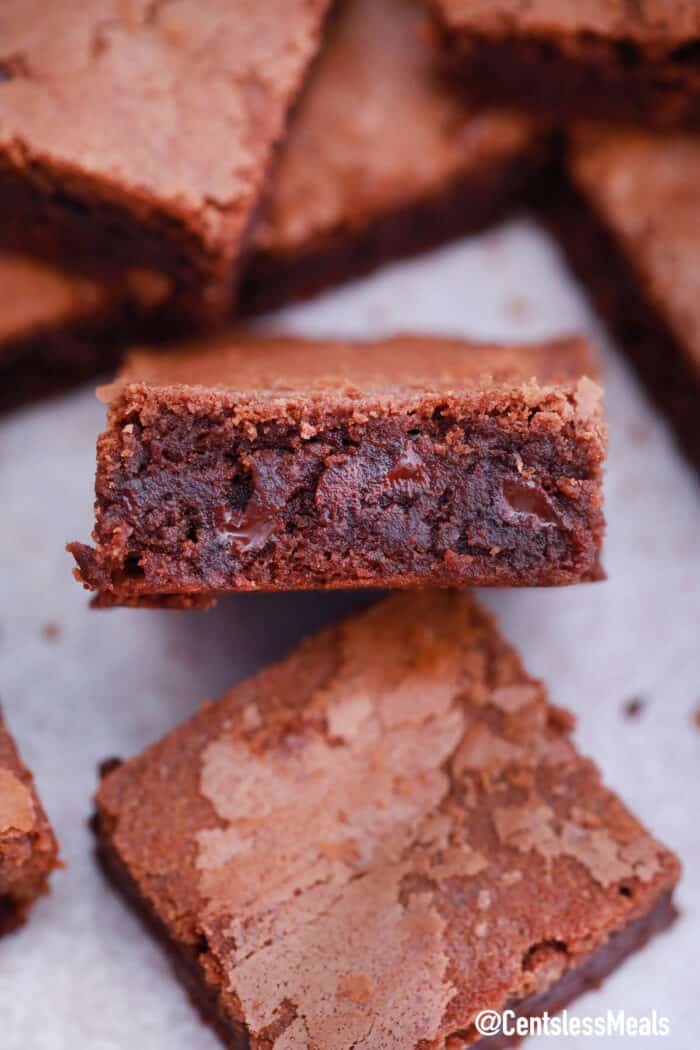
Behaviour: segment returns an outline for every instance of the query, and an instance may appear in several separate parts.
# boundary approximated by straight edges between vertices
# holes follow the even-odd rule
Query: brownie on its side
[[[14,743],[5,726],[0,712],[0,935],[8,932],[23,922],[36,898],[48,891],[48,877],[58,865],[58,848],[50,825],[36,793],[31,775],[21,761]]]
[[[49,10],[24,0],[4,0],[2,11],[2,55],[0,62],[0,239],[5,248],[25,250],[85,268],[93,276],[132,265],[159,271],[174,284],[180,309],[211,319],[229,312],[241,259],[275,145],[282,138],[289,108],[320,42],[321,23],[331,0],[201,0],[196,4],[169,4],[135,0],[127,6],[115,0],[84,0],[77,15],[72,0],[52,0]]]
[[[428,11],[424,0],[344,0],[330,23],[324,47],[298,107],[275,167],[268,200],[254,242],[255,250],[243,284],[241,303],[245,310],[272,307],[369,270],[391,258],[426,249],[442,241],[483,227],[503,214],[523,192],[544,160],[545,146],[532,121],[514,114],[467,108],[436,71],[434,49],[427,35]]]
[[[595,305],[637,368],[652,397],[669,416],[688,457],[700,468],[700,285],[698,279],[698,259],[700,251],[700,140],[688,135],[656,136],[648,133],[586,125],[571,132],[567,160],[568,183],[560,187],[549,213],[575,271],[591,291]]]
[[[565,711],[548,705],[542,684],[526,675],[517,656],[468,593],[428,591],[393,597],[303,643],[290,657],[239,686],[145,752],[106,774],[97,793],[97,827],[101,858],[116,882],[159,932],[200,1010],[231,1047],[343,1050],[398,1050],[479,1044],[473,1020],[483,1010],[554,1011],[594,984],[674,916],[671,894],[679,874],[678,863],[602,784],[594,764],[578,755],[569,737],[573,720]]]
[[[110,424],[98,443],[95,549],[73,543],[80,581],[98,593],[98,604],[208,604],[216,594],[239,590],[467,585],[555,585],[597,578],[603,526],[601,476],[605,447],[598,386],[587,377],[595,368],[585,342],[575,339],[528,347],[481,346],[442,338],[401,336],[375,343],[316,342],[241,334],[171,353],[142,352],[132,355],[115,384],[106,390]]]
[[[640,0],[632,5],[624,0],[526,0],[432,0],[440,40],[448,67],[477,103],[511,104],[551,118],[586,118],[631,122],[662,127],[700,127],[700,6],[696,1],[674,5],[665,0]]]

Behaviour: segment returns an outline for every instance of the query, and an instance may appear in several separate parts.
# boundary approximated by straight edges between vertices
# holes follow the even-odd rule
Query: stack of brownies
[[[700,5],[559,0],[311,0],[87,1],[55,0],[40,12],[24,0],[3,0],[0,66],[0,404],[3,408],[110,368],[138,342],[102,394],[109,422],[98,443],[94,545],[71,544],[79,578],[100,606],[206,607],[231,592],[371,587],[403,590],[302,644],[286,660],[257,674],[133,760],[104,765],[95,818],[99,856],[112,877],[166,944],[194,1001],[229,1046],[274,1050],[401,1050],[508,1045],[479,1036],[480,1011],[552,1012],[595,983],[671,919],[679,863],[632,815],[571,743],[572,719],[527,671],[465,587],[570,585],[601,579],[603,426],[595,354],[582,338],[511,347],[408,334],[373,342],[311,341],[255,333],[239,320],[488,224],[526,202],[558,233],[596,302],[674,420],[688,453],[699,458],[700,288],[694,264],[700,224]],[[0,726],[0,928],[20,922],[59,861],[51,829],[7,732]]]

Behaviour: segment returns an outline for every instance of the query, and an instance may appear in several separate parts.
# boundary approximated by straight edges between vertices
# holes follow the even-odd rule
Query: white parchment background
[[[222,601],[211,613],[88,610],[87,597],[72,580],[64,541],[90,536],[95,439],[105,412],[89,389],[14,415],[0,423],[0,696],[60,838],[66,869],[54,877],[52,895],[37,906],[26,929],[0,943],[0,1048],[10,1050],[212,1050],[219,1044],[194,1013],[162,954],[97,872],[87,825],[98,762],[106,756],[133,754],[265,661],[280,656],[297,638],[364,599],[343,595],[243,596]],[[607,780],[662,839],[679,852],[685,864],[679,922],[574,1007],[581,1017],[619,1008],[640,1016],[655,1008],[672,1020],[670,1039],[541,1039],[559,1050],[667,1047],[671,1050],[693,1050],[700,1045],[700,731],[692,717],[700,702],[700,486],[619,356],[605,349],[611,442],[607,480],[608,535],[605,556],[609,582],[557,591],[500,591],[484,595],[510,638],[520,646],[530,670],[546,679],[553,699],[577,712],[579,746],[597,758]],[[523,219],[381,274],[282,315],[285,324],[300,333],[366,335],[419,328],[489,338],[533,338],[586,327],[602,340],[580,291],[569,281],[552,242]],[[624,718],[623,707],[633,697],[645,702],[638,719]]]

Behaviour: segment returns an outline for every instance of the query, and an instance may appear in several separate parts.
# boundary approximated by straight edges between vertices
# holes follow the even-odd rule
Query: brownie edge
[[[22,762],[15,744],[6,727],[0,709],[0,935],[9,932],[24,922],[32,905],[38,897],[48,892],[48,879],[52,871],[59,866],[57,844],[50,824],[35,790],[32,775]]]

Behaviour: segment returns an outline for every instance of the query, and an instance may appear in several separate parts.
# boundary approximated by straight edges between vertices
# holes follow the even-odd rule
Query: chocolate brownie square
[[[670,416],[680,442],[692,462],[700,467],[700,287],[698,281],[698,259],[700,255],[700,140],[687,134],[661,135],[588,124],[570,132],[566,165],[568,178],[554,196],[549,212],[573,267],[590,291],[596,306],[638,370],[654,402]]]
[[[605,440],[594,361],[586,343],[576,339],[526,347],[483,346],[431,336],[401,336],[376,342],[307,341],[240,333],[166,354],[146,351],[132,355],[115,384],[103,394],[109,403],[108,428],[98,442],[95,548],[70,545],[79,566],[78,579],[97,593],[97,604],[209,604],[215,595],[231,591],[325,588],[567,584],[598,578],[603,525],[601,479]]]
[[[37,898],[48,891],[48,879],[52,871],[59,866],[57,844],[50,825],[35,790],[32,775],[22,763],[13,740],[5,725],[0,710],[0,934],[6,933],[25,921],[29,910]]]
[[[428,8],[423,0],[345,0],[333,15],[324,46],[298,106],[275,167],[268,200],[255,239],[255,251],[243,284],[242,306],[247,310],[276,306],[367,271],[388,260],[413,253],[488,225],[521,199],[547,156],[544,138],[533,121],[516,114],[466,106],[436,68],[434,49],[428,34]]]
[[[474,1021],[481,1010],[550,1013],[592,986],[674,917],[671,895],[679,873],[678,862],[601,782],[596,765],[579,755],[570,739],[572,718],[548,703],[543,685],[526,674],[517,656],[468,593],[428,591],[395,596],[305,642],[291,656],[234,689],[144,752],[106,774],[98,791],[96,824],[102,861],[115,881],[159,933],[194,999],[229,1047],[258,1049],[395,1050],[504,1045],[479,1038]]]
[[[283,135],[289,109],[319,45],[322,22],[331,0],[203,0],[176,4],[135,0],[127,5],[116,0],[53,0],[50,5],[27,4],[25,0],[4,0],[0,16],[0,240],[4,247],[47,255],[62,264],[83,265],[93,277],[102,272],[119,274],[126,265],[153,269],[169,280],[180,309],[210,320],[229,313],[248,236],[275,147]]]
[[[448,66],[477,102],[512,104],[548,117],[571,119],[581,117],[667,127],[700,127],[700,5],[694,0],[676,4],[663,0],[585,0],[433,0],[440,40]]]
[[[137,336],[155,338],[160,331],[167,332],[172,325],[167,306],[168,284],[155,273],[133,269],[116,281],[100,281],[70,273],[58,267],[21,254],[0,253],[0,410],[6,410],[33,398],[55,392],[117,365],[129,340]]]

